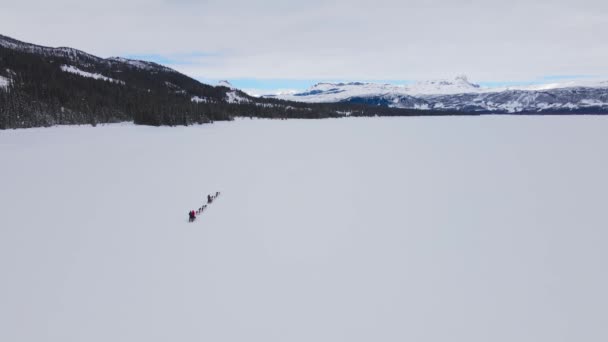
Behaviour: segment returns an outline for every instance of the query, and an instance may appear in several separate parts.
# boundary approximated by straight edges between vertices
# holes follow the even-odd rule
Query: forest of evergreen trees
[[[311,119],[346,116],[374,116],[445,115],[450,113],[399,109],[367,105],[363,103],[346,103],[312,104],[251,97],[240,91],[224,87],[206,85],[168,68],[145,61],[145,67],[138,66],[121,59],[103,59],[72,49],[56,49],[40,47],[0,36],[5,39],[25,45],[27,49],[10,48],[0,44],[0,76],[10,81],[6,87],[0,87],[0,129],[36,127],[67,124],[90,124],[132,121],[137,124],[152,125],[185,125],[227,120],[240,116],[266,118],[307,118]],[[113,80],[96,79],[64,71],[61,66],[73,66],[83,71],[101,75]],[[227,92],[235,92],[242,101],[233,104],[227,101]],[[193,96],[205,100],[192,102]]]

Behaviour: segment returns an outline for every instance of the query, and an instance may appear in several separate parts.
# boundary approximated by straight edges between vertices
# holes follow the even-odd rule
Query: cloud
[[[543,76],[543,80],[548,81],[573,80],[571,79],[582,79],[593,78],[596,76],[590,75],[546,75],[548,76]]]
[[[450,77],[463,73],[477,81],[531,80],[548,75],[605,75],[608,56],[608,30],[598,29],[608,26],[608,2],[602,0],[556,1],[487,0],[373,1],[346,0],[326,1],[314,0],[297,2],[272,0],[267,1],[171,0],[109,0],[102,2],[86,2],[71,0],[42,1],[25,0],[0,3],[0,20],[5,34],[44,45],[71,46],[102,56],[147,55],[165,59],[183,72],[197,78],[222,79],[264,78],[269,79],[348,79],[357,80],[376,79],[413,80]],[[211,56],[176,57],[194,51],[210,51],[216,54]],[[32,21],[37,25],[22,25]]]

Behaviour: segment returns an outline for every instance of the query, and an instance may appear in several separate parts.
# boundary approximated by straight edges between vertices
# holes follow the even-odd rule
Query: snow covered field
[[[608,117],[508,117],[380,118],[284,121],[248,120],[191,127],[160,128],[120,125],[0,131],[0,341],[114,342],[191,341],[330,342],[344,341],[515,342],[608,341]],[[199,207],[207,193],[222,191],[222,195],[196,223],[187,224],[187,211]]]

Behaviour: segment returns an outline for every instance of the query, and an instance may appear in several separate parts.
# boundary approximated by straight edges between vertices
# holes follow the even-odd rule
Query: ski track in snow
[[[326,341],[537,342],[574,341],[597,342],[608,340],[605,317],[608,304],[608,218],[606,211],[608,160],[608,117],[542,117],[490,116],[435,118],[362,118],[315,120],[241,120],[189,127],[147,127],[128,124],[0,131],[1,179],[5,180],[0,195],[0,341]],[[221,199],[190,225],[186,214],[213,191],[222,191]]]

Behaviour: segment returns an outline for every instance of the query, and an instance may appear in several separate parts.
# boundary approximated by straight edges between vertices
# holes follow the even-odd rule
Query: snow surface
[[[10,83],[10,79],[9,79],[5,77],[0,75],[0,88],[6,88],[8,87]]]
[[[0,131],[0,178],[4,180],[0,197],[0,341],[266,341],[318,341],[527,342],[607,342],[608,272],[608,215],[605,210],[608,191],[608,117],[492,117],[435,118],[358,118],[322,120],[245,120],[190,127],[150,127],[123,125],[69,127]],[[207,192],[222,191],[221,197],[193,224],[187,223],[187,211],[201,204]]]
[[[255,97],[279,97],[285,95],[292,95],[300,92],[299,90],[293,89],[286,89],[282,88],[270,90],[266,89],[248,88],[242,88],[238,89],[246,93],[247,95]]]
[[[231,90],[233,91],[226,92],[226,101],[229,103],[248,103],[249,101],[250,100],[246,98],[239,95],[236,90]]]
[[[71,73],[79,75],[83,77],[92,78],[94,79],[107,81],[116,83],[125,84],[125,82],[123,81],[110,78],[97,73],[92,73],[84,71],[73,66],[63,65],[62,64],[61,69],[62,71]]]

